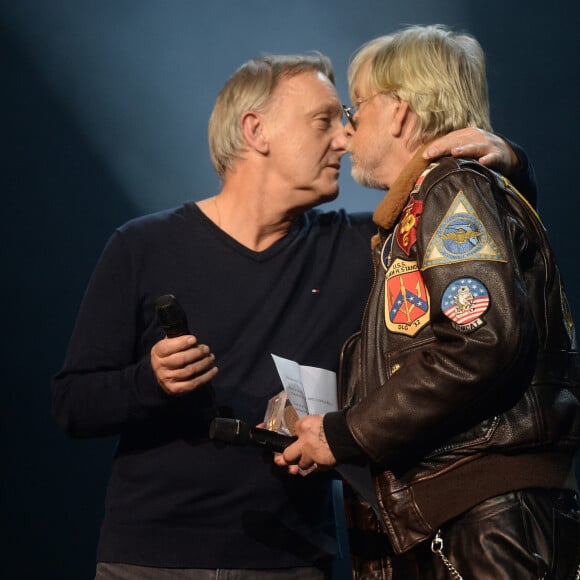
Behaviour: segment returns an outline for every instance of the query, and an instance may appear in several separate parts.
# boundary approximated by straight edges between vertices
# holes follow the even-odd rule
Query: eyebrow
[[[338,115],[342,115],[342,106],[340,103],[332,101],[334,102],[328,102],[323,105],[316,108],[310,111],[309,115],[313,116],[313,117],[322,113],[329,113]]]

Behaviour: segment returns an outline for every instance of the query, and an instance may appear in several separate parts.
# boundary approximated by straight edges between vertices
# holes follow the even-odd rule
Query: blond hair
[[[348,74],[349,85],[352,101],[379,93],[394,94],[406,102],[419,118],[412,140],[416,144],[424,143],[457,129],[468,127],[477,127],[491,131],[484,53],[479,43],[469,34],[457,34],[440,25],[426,26],[413,26],[393,34],[380,37],[368,42],[359,49],[350,63]],[[358,80],[364,95],[354,95],[354,89]],[[360,75],[364,67],[364,78]]]
[[[240,157],[246,146],[240,123],[242,114],[247,111],[261,111],[267,106],[274,91],[280,80],[311,71],[323,73],[334,85],[334,75],[330,59],[319,53],[303,55],[266,55],[246,62],[228,79],[218,96],[209,120],[208,133],[210,154],[213,165],[221,181],[225,179],[226,172],[231,169],[236,158]]]

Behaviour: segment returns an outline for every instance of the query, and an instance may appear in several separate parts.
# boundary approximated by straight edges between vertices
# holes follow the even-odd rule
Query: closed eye
[[[332,120],[330,117],[317,117],[316,121],[321,127],[325,129],[331,126]]]

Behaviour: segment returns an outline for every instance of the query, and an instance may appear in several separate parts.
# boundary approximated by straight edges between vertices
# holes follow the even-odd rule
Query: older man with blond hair
[[[573,463],[580,441],[580,368],[573,325],[564,288],[546,232],[534,210],[505,177],[476,162],[447,156],[426,162],[424,152],[432,140],[457,129],[476,126],[491,130],[483,49],[473,37],[436,26],[410,28],[371,41],[358,52],[348,73],[354,109],[349,110],[348,143],[355,179],[369,187],[389,189],[373,215],[378,228],[372,251],[375,275],[360,331],[343,348],[340,393],[343,411],[304,418],[296,424],[297,441],[275,460],[281,465],[309,469],[367,463],[375,493],[351,492],[346,499],[354,577],[411,580],[461,578],[515,580],[580,577],[580,517]]]

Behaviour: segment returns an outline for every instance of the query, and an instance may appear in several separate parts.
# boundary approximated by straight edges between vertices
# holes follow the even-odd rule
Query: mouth
[[[332,164],[328,164],[328,167],[335,169],[338,171],[340,170],[340,163],[330,163]]]

